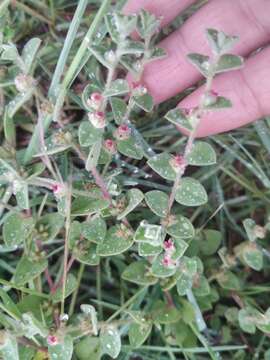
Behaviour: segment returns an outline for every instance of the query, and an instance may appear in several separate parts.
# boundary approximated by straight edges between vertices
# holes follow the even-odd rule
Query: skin
[[[210,0],[186,21],[182,27],[167,37],[158,45],[167,51],[168,57],[148,65],[145,70],[143,81],[154,98],[156,104],[166,100],[187,88],[197,83],[201,78],[200,74],[186,59],[187,54],[194,52],[210,55],[210,50],[205,35],[205,28],[213,28],[223,31],[228,34],[237,35],[240,39],[234,48],[232,53],[246,57],[245,66],[240,70],[222,74],[215,78],[212,89],[222,96],[229,98],[233,104],[233,108],[216,112],[212,112],[204,116],[198,130],[197,136],[201,137],[231,130],[240,127],[260,118],[270,114],[270,46],[255,54],[248,56],[259,48],[268,44],[270,39],[270,0]],[[195,2],[194,0],[129,0],[124,9],[125,14],[135,13],[143,8],[158,16],[162,16],[162,26],[166,25],[180,13]],[[203,86],[185,98],[178,106],[185,108],[191,108],[199,103],[199,98],[203,91]]]

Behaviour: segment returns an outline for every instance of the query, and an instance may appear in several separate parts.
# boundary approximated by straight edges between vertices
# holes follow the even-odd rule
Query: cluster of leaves
[[[190,210],[205,205],[208,201],[207,191],[193,170],[197,167],[210,167],[216,164],[217,158],[214,148],[207,142],[195,139],[200,120],[206,112],[219,110],[232,106],[231,101],[216,93],[212,87],[214,77],[223,72],[239,69],[243,64],[243,58],[229,53],[237,39],[210,28],[206,33],[212,57],[196,53],[188,55],[188,59],[207,80],[205,91],[198,106],[191,109],[175,108],[166,113],[164,120],[189,133],[188,140],[177,152],[155,152],[137,125],[136,118],[141,118],[155,109],[153,99],[142,82],[143,71],[147,64],[166,56],[164,50],[155,46],[160,20],[143,10],[137,15],[126,16],[119,12],[97,14],[78,51],[82,56],[77,63],[72,62],[70,68],[76,67],[74,75],[91,65],[95,70],[80,95],[70,90],[69,97],[80,110],[79,120],[68,122],[61,109],[65,80],[50,88],[48,96],[39,82],[38,63],[43,51],[39,37],[28,40],[20,52],[11,40],[12,34],[6,24],[9,0],[0,5],[0,64],[7,70],[2,83],[9,82],[8,102],[2,109],[3,144],[0,148],[0,180],[1,190],[0,216],[2,228],[1,253],[16,254],[15,268],[5,265],[12,277],[0,279],[3,286],[0,290],[0,322],[3,329],[0,334],[0,349],[3,360],[45,359],[48,355],[53,360],[98,360],[104,355],[119,359],[122,352],[141,348],[154,332],[162,334],[161,338],[168,345],[183,348],[196,347],[200,343],[212,359],[218,359],[221,349],[212,347],[203,313],[212,309],[223,294],[241,292],[244,280],[233,272],[244,266],[256,271],[263,271],[266,248],[258,240],[265,238],[269,225],[260,228],[251,218],[243,221],[248,240],[234,247],[233,253],[222,246],[221,231],[203,228],[195,229]],[[220,317],[225,316],[228,326],[221,327],[222,344],[228,344],[232,338],[231,324],[238,325],[247,333],[255,333],[256,329],[268,334],[270,330],[270,314],[250,302],[237,301],[240,308],[221,305],[210,325],[216,328]],[[112,272],[122,273],[119,287],[134,284],[135,293],[119,308],[112,306],[115,313],[103,321],[101,289],[101,269],[108,274],[112,284],[119,282]],[[97,302],[99,311],[92,305],[79,301],[80,285],[86,269],[97,269]],[[162,186],[146,190],[145,182],[128,182],[123,175],[123,166],[134,173],[141,172],[146,177],[158,177]],[[157,294],[157,300],[145,306],[142,299],[153,293]],[[25,110],[30,105],[35,124],[25,120]],[[32,133],[32,137],[25,142],[20,139],[19,129]],[[97,22],[100,26],[93,41],[89,35]],[[235,353],[235,359],[244,359],[245,351]],[[150,174],[137,167],[146,165]],[[128,336],[129,345],[121,345]],[[95,279],[90,277],[89,289]],[[59,254],[63,254],[61,261],[57,261]],[[233,346],[228,346],[225,350],[234,350]]]

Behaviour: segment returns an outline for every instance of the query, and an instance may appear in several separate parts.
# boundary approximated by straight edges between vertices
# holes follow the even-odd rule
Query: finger
[[[233,104],[233,108],[210,112],[202,118],[197,134],[198,137],[201,137],[227,131],[244,125],[266,115],[270,114],[270,84],[269,80],[270,76],[270,69],[269,65],[270,55],[270,46],[249,59],[246,63],[243,69],[226,74],[222,74],[213,81],[213,89],[219,94],[231,100]],[[185,108],[192,108],[197,105],[204,90],[203,86],[182,101],[179,106]]]
[[[200,79],[198,72],[186,59],[187,53],[196,52],[207,54],[211,53],[206,40],[205,33],[206,27],[221,30],[226,33],[239,36],[240,40],[236,46],[234,52],[243,55],[247,55],[253,50],[267,43],[269,39],[270,29],[270,22],[268,18],[270,11],[270,0],[213,0],[204,6],[190,18],[186,22],[181,28],[172,34],[159,45],[167,51],[168,55],[165,59],[153,62],[146,67],[144,77],[144,82],[157,103],[161,102],[175,95],[184,89],[192,85]]]
[[[139,12],[142,8],[157,16],[162,18],[161,26],[164,26],[171,22],[179,13],[195,1],[196,0],[166,0],[168,1],[160,0],[129,0],[125,6],[123,10],[125,14],[130,14]]]

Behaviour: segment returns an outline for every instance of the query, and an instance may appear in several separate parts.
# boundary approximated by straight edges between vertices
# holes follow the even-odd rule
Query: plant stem
[[[68,314],[70,318],[73,314],[76,303],[77,298],[79,290],[80,285],[85,268],[85,264],[82,264],[81,262],[80,267],[77,276],[77,285],[76,289],[73,294],[72,297],[71,302],[69,307],[69,311]]]
[[[70,215],[71,209],[71,188],[69,185],[67,193],[67,207],[66,212],[65,233],[64,254],[64,260],[63,275],[62,282],[63,280],[62,289],[61,312],[61,315],[65,314],[64,313],[65,296],[66,288],[66,284],[68,269],[68,264],[69,244],[70,229],[71,219],[71,213]]]

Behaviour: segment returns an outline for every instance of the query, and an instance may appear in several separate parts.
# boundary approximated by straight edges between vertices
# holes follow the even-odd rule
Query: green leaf
[[[135,30],[136,26],[137,19],[136,15],[131,15],[127,16],[117,12],[113,12],[115,13],[105,15],[105,19],[106,25],[112,39],[115,43],[123,42],[128,35],[129,35]]]
[[[224,32],[209,28],[206,31],[207,38],[210,46],[213,52],[218,55],[221,54],[225,53],[231,50],[235,44],[238,40],[238,37],[234,36],[229,36],[224,33]]]
[[[139,260],[132,263],[127,267],[125,269],[121,276],[124,280],[140,285],[151,285],[155,284],[158,280],[150,273],[150,266],[146,260]]]
[[[200,275],[198,278],[196,278],[193,284],[193,291],[195,296],[198,297],[202,297],[206,296],[210,294],[210,287],[208,282],[205,276]]]
[[[261,317],[261,315],[259,311],[251,307],[241,309],[238,313],[238,318],[239,324],[242,330],[250,334],[255,334],[256,330],[256,319]]]
[[[77,288],[77,280],[75,276],[73,274],[69,273],[67,276],[65,291],[65,298],[66,298],[72,294]],[[51,299],[54,304],[61,302],[62,298],[62,283],[61,286],[57,288],[57,290],[51,295]]]
[[[133,242],[133,238],[132,234],[129,229],[122,224],[121,225],[117,225],[113,226],[109,229],[105,238],[103,242],[98,244],[97,251],[97,253],[101,256],[111,256],[120,254],[124,252],[130,248],[132,246]]]
[[[169,198],[167,194],[161,191],[157,190],[152,190],[154,191],[150,191],[145,194],[145,200],[148,206],[152,211],[152,212],[161,217],[165,217],[167,215],[168,207],[168,202]]]
[[[122,124],[125,118],[125,116],[127,112],[127,106],[124,100],[114,97],[113,96],[110,100],[110,102],[112,109],[113,114],[115,122],[120,125],[121,124]]]
[[[82,235],[88,240],[92,242],[99,243],[103,242],[105,238],[107,230],[106,222],[100,217],[98,216],[99,217],[95,217],[92,219],[83,223],[82,224]]]
[[[16,190],[16,194],[15,195],[17,202],[18,206],[22,209],[29,209],[29,200],[28,185],[26,182],[22,181],[21,180],[20,185]]]
[[[165,117],[167,120],[175,125],[180,127],[188,131],[192,131],[193,128],[191,123],[190,122],[190,121],[183,111],[179,108],[175,108],[175,109],[169,111],[165,116]]]
[[[199,240],[199,244],[200,250],[202,254],[208,256],[212,255],[216,253],[221,244],[222,239],[222,235],[221,232],[215,230],[207,229],[208,230],[203,230],[201,233],[202,238],[200,239]]]
[[[170,324],[178,322],[181,318],[181,313],[177,308],[168,306],[168,305],[160,301],[158,301],[154,306],[155,308],[152,314],[153,320],[154,318],[155,323],[162,324]]]
[[[20,360],[19,358],[18,345],[15,337],[14,337],[10,334],[6,333],[8,332],[1,331],[0,336],[1,334],[1,340],[0,349],[3,360]]]
[[[146,112],[150,112],[153,110],[154,104],[152,96],[149,94],[144,94],[140,96],[134,96],[133,99],[134,102],[138,107]]]
[[[163,249],[162,246],[154,246],[148,243],[142,242],[141,241],[138,245],[138,251],[139,255],[144,257],[153,256],[157,255],[161,253]]]
[[[38,259],[34,260],[29,258],[29,257],[30,256],[24,255],[19,261],[17,265],[15,273],[13,278],[13,282],[18,286],[22,286],[26,283],[34,279],[38,276],[47,268],[48,264],[48,263],[47,259],[43,258]]]
[[[261,249],[257,247],[258,246],[254,243],[250,243],[246,246],[245,247],[243,253],[243,258],[246,264],[253,269],[257,271],[258,271],[262,270],[263,266],[263,253]]]
[[[147,57],[147,62],[155,61],[167,57],[167,53],[163,48],[155,47],[151,49],[149,49],[149,53]]]
[[[35,336],[38,335],[42,336],[43,338],[47,336],[48,334],[48,329],[38,320],[35,317],[31,312],[27,312],[29,313],[24,313],[22,316],[23,325],[24,327],[24,336],[25,336],[31,339]]]
[[[22,59],[24,63],[25,67],[25,69],[24,69],[26,74],[29,74],[30,71],[35,58],[39,48],[41,44],[41,40],[38,38],[33,38],[29,40],[24,47],[22,53]]]
[[[157,173],[163,178],[164,178],[168,180],[174,181],[176,177],[176,173],[172,166],[170,165],[170,161],[172,158],[170,154],[164,152],[160,154],[156,155],[148,160],[148,165]]]
[[[170,215],[166,228],[166,232],[170,235],[176,238],[181,238],[186,239],[194,237],[195,233],[194,227],[193,226],[189,219],[181,215]]]
[[[97,245],[93,243],[89,243],[88,241],[81,241],[77,247],[76,245],[73,249],[72,254],[76,259],[77,260],[82,263],[91,266],[97,266],[100,262],[100,257],[97,253]]]
[[[173,239],[173,241],[175,248],[174,252],[172,252],[171,259],[175,261],[179,260],[184,254],[187,249],[189,245],[184,241],[180,239]]]
[[[162,254],[158,255],[154,261],[153,261],[151,269],[154,276],[161,278],[165,278],[173,275],[176,271],[176,265],[169,266],[165,266],[163,263],[164,255]]]
[[[191,289],[192,288],[192,284],[193,280],[188,274],[184,273],[179,276],[179,277],[176,284],[178,294],[181,296],[182,296],[186,295],[187,291]]]
[[[99,338],[92,337],[88,336],[86,336],[75,345],[75,353],[79,360],[90,360],[88,359],[95,360],[100,360],[101,358],[101,349],[100,342]]]
[[[11,214],[7,217],[6,218],[3,227],[3,237],[5,244],[9,247],[15,247],[19,245],[24,241],[25,241],[32,230],[34,225],[33,223],[33,219],[31,218],[24,218],[19,214],[15,213]]]
[[[56,345],[49,345],[48,348],[49,355],[52,360],[71,360],[73,352],[73,341],[70,335],[65,335],[64,338],[61,343],[60,343]]]
[[[106,97],[118,96],[127,94],[130,91],[128,82],[126,81],[128,80],[121,79],[117,79],[112,82],[109,88],[104,91],[103,95]]]
[[[220,73],[228,71],[237,70],[243,67],[244,61],[242,57],[235,55],[227,54],[225,54],[221,56],[219,61],[215,69],[216,73]]]
[[[179,204],[187,206],[199,206],[204,204],[208,202],[208,197],[206,192],[204,188],[200,183],[200,182],[192,178],[188,177],[183,177],[181,180],[179,185],[177,189],[175,199]]]
[[[103,134],[103,129],[99,129],[95,127],[88,121],[85,121],[80,124],[79,129],[78,135],[79,137],[79,142],[82,147],[87,147],[93,145],[97,140],[102,138]]]
[[[222,288],[229,290],[240,290],[241,288],[240,281],[236,275],[230,271],[228,269],[217,275],[217,281]]]
[[[211,75],[210,71],[211,67],[210,60],[209,56],[207,56],[200,54],[196,53],[192,53],[187,55],[188,60],[195,66],[200,73],[206,77],[208,77]]]
[[[36,224],[36,229],[38,233],[38,236],[42,238],[42,240],[46,241],[47,242],[54,240],[62,228],[64,224],[64,217],[61,215],[57,213],[48,213],[40,218]]]
[[[145,51],[143,43],[139,41],[135,41],[129,40],[127,39],[119,51],[119,52],[122,56],[125,55],[129,54],[130,55],[140,56]]]
[[[111,57],[115,57],[115,54],[113,50],[108,49],[108,47],[100,45],[91,45],[93,46],[89,47],[89,50],[96,58],[102,65],[109,69],[113,69],[114,68],[115,58],[113,62]]]
[[[124,211],[117,216],[117,220],[120,220],[127,216],[130,212],[131,212],[141,203],[144,198],[144,194],[138,189],[134,188],[134,189],[129,190],[127,194],[128,200],[128,204]]]
[[[71,211],[73,216],[77,216],[82,215],[80,216],[92,214],[107,208],[110,204],[108,200],[104,199],[99,199],[83,197],[84,196],[79,196],[73,201]]]
[[[160,24],[160,20],[158,19],[152,14],[143,9],[142,9],[139,14],[137,25],[137,30],[141,38],[148,39],[149,39],[159,30]]]
[[[150,334],[152,329],[152,324],[150,323],[141,324],[137,323],[132,323],[129,328],[128,334],[130,345],[134,348],[138,348],[146,341]]]
[[[222,109],[231,108],[232,106],[232,102],[228,99],[224,97],[219,96],[215,97],[216,96],[212,97],[211,95],[207,96],[206,97],[204,103],[204,109],[209,110],[218,110]]]
[[[144,153],[142,147],[138,144],[137,143],[134,137],[132,135],[126,140],[118,140],[117,143],[117,150],[122,154],[126,156],[134,159],[141,160],[143,157]]]
[[[158,225],[149,224],[145,221],[142,221],[138,227],[134,235],[134,240],[137,242],[141,242],[148,243],[154,246],[157,246],[162,245],[164,239],[166,234],[162,226]]]
[[[121,349],[121,338],[119,333],[117,329],[113,327],[107,327],[109,328],[102,329],[100,335],[100,340],[102,351],[104,354],[108,354],[110,356],[114,359],[116,359],[120,353]]]
[[[97,139],[97,141],[91,146],[85,165],[86,170],[89,171],[90,171],[97,166],[101,150],[102,144],[102,143],[101,139]]]
[[[10,297],[7,293],[6,291],[1,288],[0,289],[0,297],[3,304],[6,310],[7,309],[10,313],[14,314],[17,318],[19,318],[21,317],[21,313],[18,307],[17,306]]]
[[[256,235],[255,231],[254,231],[256,227],[256,224],[254,220],[248,218],[243,221],[243,225],[248,237],[249,241],[254,242],[256,239],[257,238]]]
[[[16,113],[26,102],[30,100],[34,92],[35,87],[30,87],[27,91],[20,93],[13,98],[8,104],[6,108],[7,114],[7,115],[9,118],[13,118],[13,117]]]
[[[199,166],[205,166],[212,165],[216,163],[216,155],[215,151],[212,146],[205,142],[200,141],[196,141],[198,142],[195,142],[192,148],[190,153],[189,153],[187,158],[188,162],[190,165]]]

